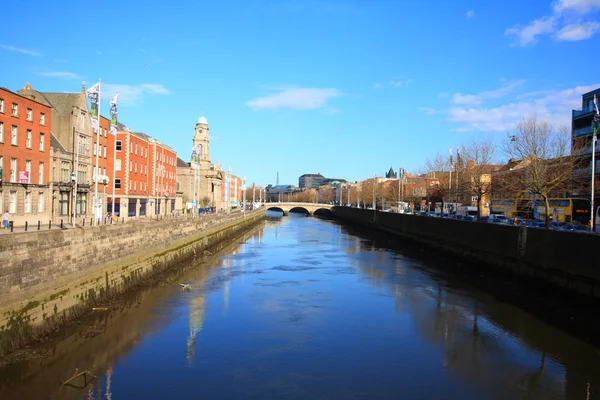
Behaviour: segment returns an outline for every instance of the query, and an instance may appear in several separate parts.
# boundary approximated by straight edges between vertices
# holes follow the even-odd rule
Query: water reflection
[[[84,338],[77,329],[55,344],[48,358],[0,370],[0,398],[124,399],[128,398],[295,399],[445,398],[476,399],[599,399],[600,359],[597,349],[548,326],[532,316],[498,301],[444,273],[444,260],[392,241],[386,236],[368,236],[334,222],[290,215],[270,218],[263,226],[209,260],[199,260],[172,280],[156,288],[132,297],[134,307],[97,317],[91,322],[103,329],[96,337]],[[57,379],[85,366],[95,373],[105,371],[84,391],[57,389]],[[183,292],[176,284],[187,282],[192,289]]]

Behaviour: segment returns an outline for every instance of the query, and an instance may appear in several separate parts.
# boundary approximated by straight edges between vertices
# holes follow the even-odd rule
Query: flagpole
[[[117,133],[118,129],[117,124],[118,108],[118,93],[116,93],[115,96],[111,102],[111,106],[110,110],[111,116],[109,127],[110,134],[114,136],[113,158],[112,185],[111,208],[111,222],[112,224],[112,219],[115,215],[115,202],[116,180],[116,168],[117,146]],[[113,111],[113,106],[115,108]]]
[[[100,113],[101,94],[101,78],[99,78],[98,95],[98,113],[96,125],[97,141],[95,146],[96,160],[96,164],[94,176],[95,185],[94,192],[94,226],[99,224],[100,213],[98,209],[99,205],[98,194],[98,185],[99,159],[100,135],[101,126],[100,128],[101,112]]]

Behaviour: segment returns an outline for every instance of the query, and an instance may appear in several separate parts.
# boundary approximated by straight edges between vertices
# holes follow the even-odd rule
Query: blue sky
[[[570,127],[571,108],[581,108],[581,93],[600,87],[600,0],[526,0],[479,1],[445,0],[247,0],[159,2],[117,1],[88,2],[62,1],[60,9],[40,0],[7,3],[0,46],[0,85],[16,91],[29,82],[39,91],[77,92],[84,80],[88,88],[101,77],[103,84],[101,113],[107,115],[109,98],[119,91],[119,120],[135,131],[142,131],[173,147],[181,158],[189,160],[195,121],[204,113],[211,129],[211,159],[256,184],[274,183],[278,171],[281,183],[297,184],[302,173],[320,173],[328,177],[361,180],[402,165],[410,172],[423,167],[425,159],[469,141],[476,135],[489,134],[500,142],[521,118],[533,117]]]

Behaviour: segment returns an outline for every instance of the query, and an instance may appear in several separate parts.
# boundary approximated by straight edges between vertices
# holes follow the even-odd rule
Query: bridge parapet
[[[288,202],[270,202],[264,204],[267,210],[271,209],[280,210],[282,211],[284,215],[288,215],[291,210],[296,209],[300,209],[305,210],[308,214],[312,216],[316,211],[321,210],[330,210],[335,206],[330,204],[314,203]]]

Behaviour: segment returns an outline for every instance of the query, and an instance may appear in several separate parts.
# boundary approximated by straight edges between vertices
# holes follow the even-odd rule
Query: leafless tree
[[[492,185],[491,173],[497,168],[493,163],[495,160],[496,146],[493,142],[493,139],[489,136],[480,136],[473,140],[468,144],[461,147],[461,157],[467,160],[466,168],[460,171],[459,177],[461,178],[459,184],[462,183],[461,187],[462,191],[472,197],[476,198],[477,208],[477,221],[481,216],[481,208],[483,199],[487,198],[491,195]]]
[[[443,215],[444,203],[450,199],[450,192],[451,188],[450,177],[450,168],[451,168],[449,156],[438,153],[432,158],[426,159],[424,170],[428,178],[435,179],[435,183],[429,188],[428,197],[441,201],[441,211]]]
[[[519,123],[516,128],[502,144],[503,152],[510,158],[520,161],[518,169],[503,180],[504,189],[516,199],[538,196],[542,199],[545,205],[545,211],[546,229],[550,223],[550,205],[549,200],[552,195],[564,194],[570,186],[573,176],[573,167],[576,160],[570,154],[570,135],[566,127],[556,129],[546,122],[533,118]]]

